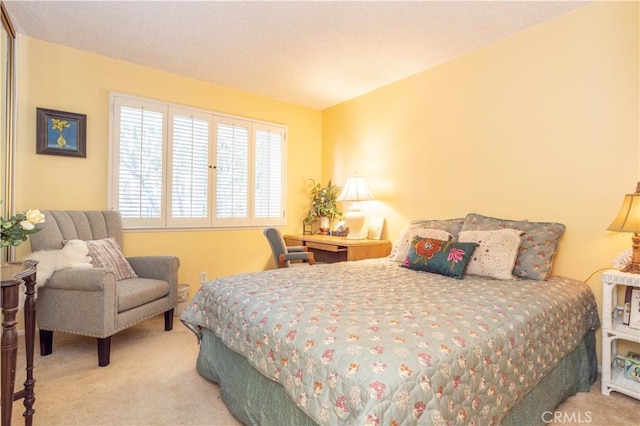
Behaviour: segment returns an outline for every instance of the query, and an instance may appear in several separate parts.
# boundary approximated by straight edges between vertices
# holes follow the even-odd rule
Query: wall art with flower
[[[41,108],[37,108],[37,130],[36,153],[43,154],[69,156],[86,158],[86,114],[81,114],[47,109]]]

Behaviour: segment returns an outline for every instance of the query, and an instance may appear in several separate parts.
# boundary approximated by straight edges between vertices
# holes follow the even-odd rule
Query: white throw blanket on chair
[[[55,271],[70,268],[92,268],[92,258],[87,255],[89,251],[87,245],[84,241],[76,240],[71,240],[60,250],[45,250],[33,252],[24,257],[25,260],[36,260],[39,262],[37,266],[37,286],[43,286]]]

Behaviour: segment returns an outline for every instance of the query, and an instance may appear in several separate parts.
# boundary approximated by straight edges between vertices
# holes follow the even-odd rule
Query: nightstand
[[[604,395],[610,395],[611,391],[619,392],[640,400],[640,382],[625,378],[623,370],[620,366],[618,356],[623,354],[618,354],[618,340],[640,343],[640,329],[633,328],[623,324],[618,307],[618,286],[628,286],[640,288],[640,275],[620,272],[615,270],[610,270],[602,274],[603,289],[602,298],[603,310],[602,341],[602,386],[601,390]]]
[[[367,239],[357,240],[334,236],[322,235],[284,235],[284,239],[287,246],[306,246],[308,250],[313,252],[317,262],[325,263],[329,263],[377,258],[388,256],[391,250],[391,242],[387,240],[377,240]]]

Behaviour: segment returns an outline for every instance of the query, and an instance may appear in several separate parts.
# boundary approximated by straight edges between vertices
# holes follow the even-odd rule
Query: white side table
[[[619,392],[640,400],[640,383],[625,377],[623,369],[619,367],[615,358],[618,353],[617,345],[619,340],[623,340],[640,343],[640,329],[636,329],[623,324],[622,320],[616,312],[618,304],[618,286],[630,286],[640,288],[640,274],[625,273],[615,270],[610,270],[602,274],[603,288],[602,301],[603,305],[602,348],[602,385],[601,390],[604,395],[610,395],[611,391]]]

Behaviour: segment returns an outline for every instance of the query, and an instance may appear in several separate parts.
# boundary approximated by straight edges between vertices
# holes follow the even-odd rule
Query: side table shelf
[[[601,392],[605,395],[610,395],[611,391],[619,392],[640,400],[640,383],[625,377],[623,369],[617,365],[618,361],[614,358],[618,355],[618,340],[640,343],[640,330],[624,325],[616,313],[616,308],[618,304],[618,286],[628,286],[640,288],[640,275],[620,272],[615,270],[603,272],[602,279],[603,286],[602,293],[603,314],[602,337],[602,383]]]

